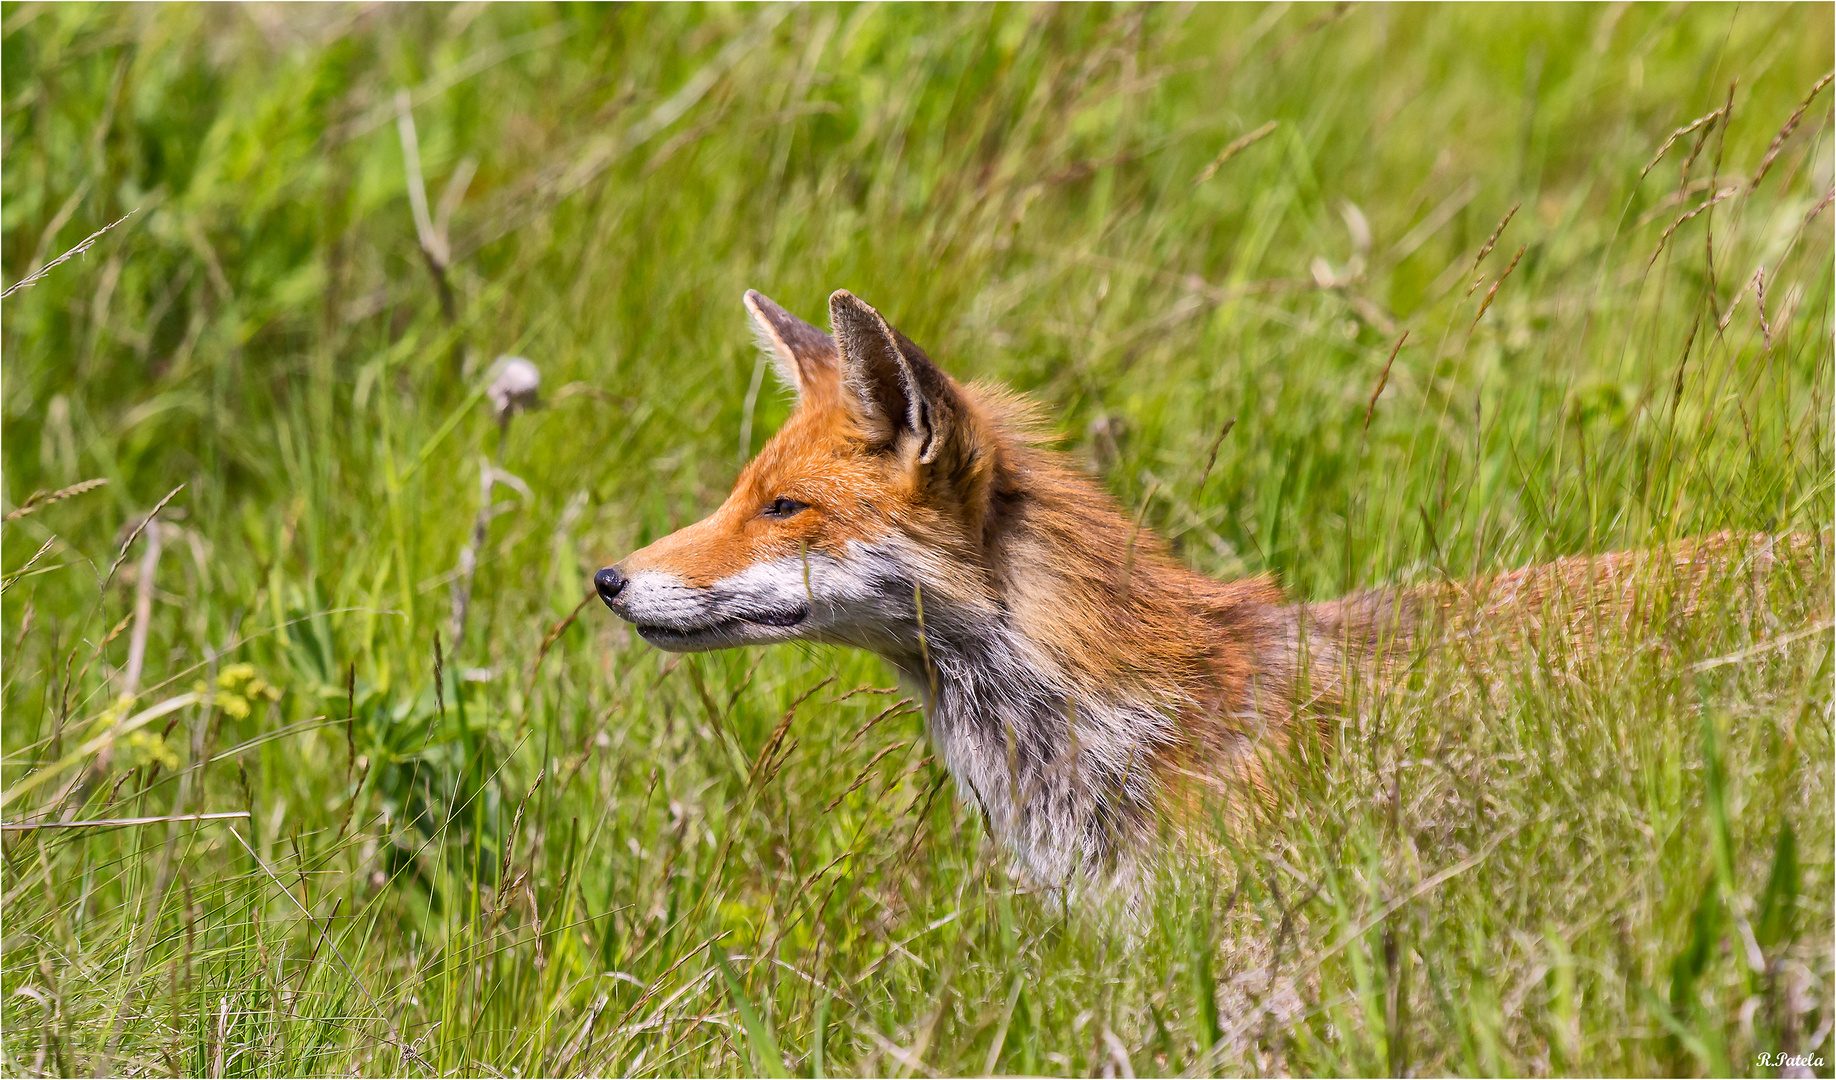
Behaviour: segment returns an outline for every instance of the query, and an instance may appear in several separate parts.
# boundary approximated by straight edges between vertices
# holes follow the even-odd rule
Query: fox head
[[[844,290],[829,298],[833,336],[791,315],[757,291],[744,298],[760,342],[799,401],[792,415],[741,473],[728,499],[711,515],[596,573],[595,588],[608,606],[653,645],[678,653],[793,640],[855,645],[898,659],[922,650],[925,618],[984,605],[991,594],[981,555],[991,502],[999,497],[997,427],[983,402],[955,382],[873,308]]]

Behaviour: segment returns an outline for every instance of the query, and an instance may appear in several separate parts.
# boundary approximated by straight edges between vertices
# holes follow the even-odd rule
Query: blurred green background
[[[708,511],[789,408],[754,349],[739,298],[751,286],[816,322],[836,287],[865,297],[958,377],[1000,380],[1042,400],[1065,446],[1207,573],[1275,572],[1298,598],[1469,574],[1716,530],[1824,531],[1831,520],[1831,10],[1828,5],[1399,6],[0,5],[0,270],[9,289],[99,229],[94,246],[3,299],[4,819],[10,823],[246,811],[247,819],[5,834],[4,1061],[8,1073],[1171,1073],[1763,1073],[1761,1051],[1831,1052],[1831,766],[1827,565],[1782,590],[1767,619],[1718,610],[1703,629],[1624,647],[1565,677],[1521,657],[1498,697],[1427,686],[1349,742],[1283,827],[1220,864],[1174,875],[1143,927],[1020,890],[951,792],[913,717],[877,660],[825,647],[668,658],[583,601],[592,570]],[[542,373],[542,406],[498,424],[483,393],[499,354],[526,355]]]

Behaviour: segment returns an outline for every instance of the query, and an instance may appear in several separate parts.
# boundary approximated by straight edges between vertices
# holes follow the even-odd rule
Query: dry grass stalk
[[[46,539],[34,553],[17,569],[7,574],[3,582],[0,582],[0,592],[3,592],[15,582],[23,578],[41,558],[57,544],[59,540],[55,535]]]
[[[150,514],[148,526],[144,529],[145,544],[137,578],[133,628],[129,641],[129,651],[121,679],[121,694],[130,699],[138,695],[151,623],[153,594],[162,547],[161,528]]]
[[[1816,82],[1800,104],[1792,113],[1766,150],[1749,183],[1748,191],[1756,189],[1781,151],[1785,142],[1796,128],[1815,97],[1836,78],[1836,72],[1827,73]]]
[[[35,492],[16,508],[5,515],[0,521],[10,522],[34,513],[38,510],[53,503],[93,490],[109,483],[105,478],[89,479],[50,493],[41,491]]]
[[[1279,121],[1271,120],[1254,130],[1229,143],[1198,175],[1193,182],[1195,187],[1202,185],[1214,176],[1224,164],[1250,146],[1271,134],[1279,127]]]
[[[1740,189],[1737,185],[1723,188],[1700,204],[1681,215],[1665,230],[1646,264],[1648,270],[1654,264],[1675,231],[1686,222],[1703,213],[1720,203],[1740,193]]]
[[[1363,422],[1362,431],[1367,434],[1376,404],[1386,386],[1390,372],[1396,358],[1409,334],[1405,331],[1393,347],[1380,374],[1380,377],[1370,396]]]
[[[70,259],[86,252],[94,243],[111,230],[121,224],[138,211],[138,207],[91,234],[75,246],[0,293],[0,300],[9,297],[19,291],[30,287],[45,277],[49,272]]]
[[[101,584],[101,589],[105,592],[115,573],[127,557],[127,553],[134,541],[157,517],[160,512],[186,485],[181,483],[166,494],[149,513],[140,519],[124,541]]]
[[[1469,334],[1477,324],[1492,304],[1500,287],[1508,276],[1512,273],[1527,250],[1527,244],[1521,247],[1505,270],[1500,275],[1498,279],[1493,282],[1474,317],[1472,324],[1469,328]]]
[[[1479,267],[1494,248],[1495,244],[1520,208],[1522,203],[1514,203],[1485,241],[1475,258],[1467,274],[1474,278],[1465,295],[1469,297],[1483,280],[1477,273]]]
[[[247,818],[251,815],[246,811],[234,811],[184,815],[170,815],[112,818],[87,820],[15,822],[0,824],[0,831],[29,831],[41,829],[78,828],[112,828],[178,822],[196,822]]]

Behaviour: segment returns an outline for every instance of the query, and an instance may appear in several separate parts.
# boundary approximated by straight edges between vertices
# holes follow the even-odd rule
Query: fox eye
[[[762,512],[764,516],[779,519],[787,518],[807,508],[807,504],[785,497],[778,497],[764,507]]]

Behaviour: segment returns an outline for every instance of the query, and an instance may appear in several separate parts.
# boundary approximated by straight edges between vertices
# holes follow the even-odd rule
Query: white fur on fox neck
[[[1043,650],[1005,625],[968,630],[926,606],[926,663],[900,662],[902,672],[926,694],[929,735],[965,799],[979,807],[991,831],[1040,885],[1065,888],[1083,877],[1129,890],[1129,879],[1145,870],[1137,863],[1153,828],[1157,780],[1152,769],[1153,751],[1172,740],[1173,726],[1164,708],[1155,703],[1119,701],[1036,662]]]
[[[1050,645],[1024,635],[1000,603],[972,584],[945,578],[933,549],[897,533],[873,541],[849,543],[845,560],[828,559],[809,575],[815,598],[828,609],[808,637],[866,647],[893,662],[925,698],[930,738],[964,798],[980,809],[993,833],[1039,883],[1056,888],[1072,884],[1083,870],[1124,892],[1132,892],[1146,870],[1138,861],[1155,823],[1156,780],[1150,764],[1154,751],[1173,741],[1176,732],[1165,702],[1131,700],[1063,668]]]

